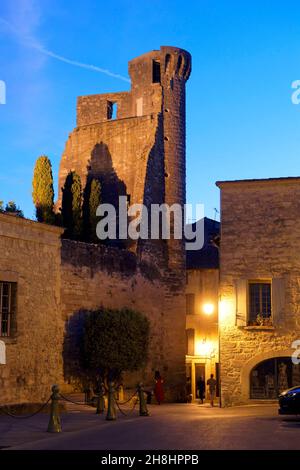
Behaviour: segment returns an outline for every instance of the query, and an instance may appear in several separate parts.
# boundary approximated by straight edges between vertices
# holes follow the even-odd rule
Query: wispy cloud
[[[107,69],[102,68],[95,65],[85,63],[65,57],[45,48],[44,46],[38,38],[32,35],[30,28],[26,29],[22,28],[18,28],[12,23],[8,21],[4,18],[0,17],[0,30],[16,37],[21,44],[26,47],[29,47],[38,51],[42,54],[57,60],[68,64],[74,66],[86,69],[107,75],[111,77],[125,81],[130,83],[130,80],[126,77],[115,73]]]

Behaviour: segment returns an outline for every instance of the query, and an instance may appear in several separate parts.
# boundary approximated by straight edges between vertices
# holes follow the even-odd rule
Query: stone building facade
[[[300,276],[300,178],[279,178],[276,179],[218,182],[221,193],[220,297],[219,313],[221,364],[221,390],[223,406],[247,402],[251,399],[275,399],[283,389],[300,383],[300,375],[299,366],[292,363],[291,357],[295,350],[292,346],[293,341],[300,339],[300,292],[299,288]]]
[[[202,377],[206,382],[212,372],[219,382],[219,352],[218,329],[218,301],[219,279],[219,265],[218,248],[213,244],[216,237],[219,236],[220,227],[220,223],[214,220],[205,217],[203,221],[204,229],[204,245],[200,250],[187,252],[186,278],[186,370],[187,382],[191,387],[192,400],[197,400],[199,393],[197,393],[199,380]],[[219,390],[217,390],[217,396],[219,396]]]
[[[62,351],[64,327],[61,315],[60,295],[61,281],[61,243],[60,236],[63,229],[31,221],[10,215],[0,214],[0,338],[2,346],[5,350],[4,359],[0,365],[0,383],[1,393],[0,404],[5,403],[39,402],[49,397],[51,387],[54,383],[62,381]]]

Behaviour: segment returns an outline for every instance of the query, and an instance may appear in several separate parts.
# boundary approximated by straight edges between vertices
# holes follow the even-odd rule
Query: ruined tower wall
[[[102,202],[112,202],[114,195],[128,195],[130,204],[144,202],[148,207],[154,203],[178,204],[182,207],[185,202],[185,84],[190,74],[191,58],[188,52],[175,47],[162,47],[157,51],[153,51],[129,61],[129,74],[131,78],[131,90],[127,92],[79,97],[77,108],[77,128],[70,134],[61,162],[59,176],[59,198],[57,207],[61,206],[61,189],[69,171],[76,171],[81,177],[84,186],[87,176],[98,177],[103,184]],[[152,326],[152,342],[149,368],[157,368],[165,376],[169,397],[175,399],[183,398],[185,392],[185,253],[183,240],[172,240],[137,243],[134,248],[137,264],[137,271],[125,277],[117,270],[113,273],[108,272],[96,258],[87,269],[82,257],[77,258],[77,248],[69,246],[63,267],[66,284],[62,288],[62,298],[68,299],[65,303],[65,316],[71,316],[74,310],[86,305],[96,305],[122,306],[126,303],[133,304],[150,318]],[[146,281],[140,272],[140,263],[149,263],[161,273],[155,281]],[[117,119],[112,119],[111,109],[113,103],[117,103]],[[98,274],[91,277],[89,269]],[[66,291],[70,283],[70,296]],[[86,292],[78,297],[76,292]],[[174,230],[171,225],[171,237]]]
[[[113,184],[123,188],[122,194],[130,194],[131,202],[142,203],[143,201],[148,155],[155,144],[156,135],[158,131],[158,119],[156,115],[149,115],[144,117],[116,120],[80,127],[71,133],[61,160],[59,176],[59,186],[62,187],[69,171],[75,171],[80,175],[83,187],[89,174],[94,177],[104,178],[108,186]],[[59,198],[58,205],[62,204]]]

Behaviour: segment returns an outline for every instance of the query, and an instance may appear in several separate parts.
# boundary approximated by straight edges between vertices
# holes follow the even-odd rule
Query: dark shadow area
[[[65,323],[65,333],[63,345],[63,369],[64,379],[66,383],[71,384],[77,389],[81,391],[88,387],[86,376],[82,373],[81,344],[81,339],[83,335],[85,320],[88,312],[84,309],[82,309],[74,313]]]
[[[124,196],[128,199],[126,184],[118,176],[113,166],[112,158],[108,147],[105,143],[101,142],[94,146],[87,168],[87,181],[86,188],[84,192],[84,207],[86,212],[88,213],[87,207],[88,203],[87,203],[90,192],[91,179],[95,178],[101,183],[101,203],[104,204],[108,203],[113,205],[116,209],[117,219],[117,237],[118,235],[119,196]],[[126,240],[121,240],[118,239],[114,240],[107,240],[103,243],[110,246],[115,246],[119,248],[126,248],[127,246]]]
[[[156,240],[151,240],[151,204],[163,204],[165,201],[165,186],[166,172],[165,174],[163,131],[163,123],[161,113],[158,118],[158,123],[155,136],[155,142],[151,149],[147,158],[147,163],[144,187],[144,191],[143,204],[147,207],[148,213],[148,240],[139,239],[138,244],[137,251],[140,259],[143,260],[143,253],[151,254],[152,261],[154,261],[157,266],[165,267],[168,260],[168,251],[167,240],[162,240],[161,237],[162,215],[160,215],[160,229],[159,233],[160,239]]]

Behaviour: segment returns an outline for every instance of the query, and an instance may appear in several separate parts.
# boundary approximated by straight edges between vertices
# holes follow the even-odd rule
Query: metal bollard
[[[116,408],[114,392],[114,387],[112,382],[109,382],[108,393],[108,407],[107,411],[106,420],[116,420]]]
[[[101,414],[104,412],[105,408],[105,402],[104,398],[105,392],[104,385],[105,384],[101,383],[98,390],[97,391],[97,405],[96,414]]]
[[[139,415],[142,416],[149,416],[149,412],[148,411],[145,397],[145,393],[143,388],[143,384],[141,383],[140,383],[137,385],[137,389],[139,398]]]
[[[62,431],[59,413],[59,388],[57,385],[53,385],[52,388],[51,402],[50,417],[47,432],[56,433],[58,433]]]

